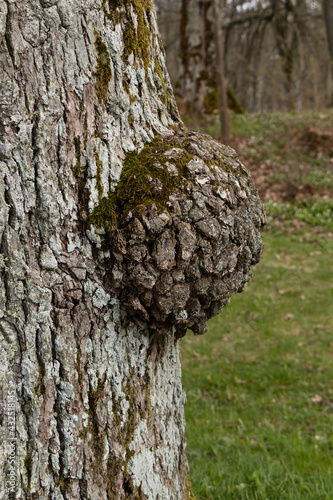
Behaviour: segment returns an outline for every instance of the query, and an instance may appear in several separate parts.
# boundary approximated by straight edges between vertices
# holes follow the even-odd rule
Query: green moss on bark
[[[196,500],[195,494],[194,494],[191,482],[189,475],[187,477],[186,485],[185,489],[184,500]]]
[[[33,460],[31,446],[30,442],[28,440],[26,447],[26,456],[24,462],[25,467],[27,474],[27,486],[28,492],[31,488],[32,470],[33,464]]]
[[[123,54],[122,56],[125,63],[128,59],[131,53],[133,53],[134,57],[138,57],[139,53],[138,41],[136,31],[133,23],[130,19],[125,25],[124,30],[123,41],[124,43]]]
[[[96,175],[96,185],[98,193],[98,197],[99,201],[101,200],[104,192],[104,188],[103,188],[101,179],[102,169],[102,165],[100,160],[99,155],[96,149],[94,149],[94,153],[95,157],[97,170]]]
[[[127,63],[129,56],[133,53],[134,57],[142,60],[147,73],[150,60],[149,50],[150,42],[149,15],[152,10],[152,4],[151,0],[104,0],[102,8],[107,18],[111,20],[115,24],[123,21],[124,29],[123,41],[124,45],[122,57],[123,61]],[[136,17],[136,23],[132,15],[132,11],[131,7],[133,7]]]
[[[186,165],[194,156],[184,149],[175,163],[178,173],[171,176],[167,168],[168,158],[164,156],[164,153],[174,147],[179,148],[179,143],[173,139],[156,138],[150,143],[146,144],[144,148],[140,153],[134,152],[127,153],[124,162],[121,177],[115,193],[110,193],[101,199],[99,204],[93,211],[90,217],[90,221],[95,227],[110,230],[117,227],[118,216],[133,211],[140,214],[147,207],[154,203],[160,211],[168,210],[167,202],[172,192],[181,190],[183,180],[186,176]]]
[[[95,28],[94,32],[95,36],[95,48],[97,55],[97,65],[94,74],[96,81],[96,89],[97,95],[99,102],[105,102],[106,100],[108,90],[110,81],[112,77],[111,65],[111,61],[109,53],[107,47],[98,31]]]
[[[228,101],[228,105],[229,109],[233,110],[235,113],[240,114],[244,114],[245,112],[244,108],[242,106],[237,99],[233,91],[229,88],[228,87],[227,93]]]
[[[117,211],[116,213],[117,205],[117,198],[115,193],[108,193],[107,196],[102,198],[99,203],[94,209],[90,217],[90,221],[95,227],[100,228],[104,228],[108,232],[113,230],[117,225]]]
[[[208,114],[212,114],[218,107],[218,94],[217,89],[214,89],[214,90],[207,92],[204,98],[204,104],[205,112]]]
[[[131,104],[132,104],[137,100],[137,96],[133,95],[130,93],[130,89],[129,84],[125,75],[123,75],[123,77],[122,82],[124,91],[129,95],[130,103]]]
[[[146,17],[147,14],[140,8],[136,8],[137,18],[137,29],[136,29],[132,20],[128,20],[125,25],[123,40],[124,42],[124,46],[122,58],[124,62],[128,61],[129,56],[133,53],[134,57],[141,59],[147,72],[150,60],[149,55],[149,32]]]
[[[99,229],[104,229],[108,235],[118,227],[122,217],[126,216],[129,212],[133,212],[137,215],[143,214],[153,203],[160,212],[171,210],[168,203],[172,193],[186,193],[191,182],[186,166],[194,156],[191,137],[180,140],[176,137],[166,138],[156,137],[153,141],[145,145],[141,152],[134,151],[126,154],[120,179],[115,191],[101,198],[99,202],[90,215],[89,222]],[[205,162],[208,167],[215,165],[227,172],[232,172],[228,160],[220,159],[206,158]],[[176,147],[179,152],[176,159],[170,159],[163,153]],[[177,168],[170,172],[170,164]],[[211,140],[205,136],[205,141]]]

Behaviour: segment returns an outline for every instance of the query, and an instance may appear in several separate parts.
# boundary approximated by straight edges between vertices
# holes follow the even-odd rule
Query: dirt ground
[[[254,145],[252,140],[234,136],[231,137],[230,145],[236,150],[241,161],[250,170],[259,194],[263,200],[293,202],[297,201],[304,202],[317,197],[325,199],[332,197],[333,186],[312,182],[309,178],[312,163],[320,164],[320,171],[327,169],[327,175],[333,175],[333,133],[326,132],[316,128],[310,127],[288,139],[290,148],[292,149],[294,158],[289,162],[285,154],[280,157],[280,161],[257,158],[253,159]],[[298,164],[297,157],[302,157]],[[296,151],[300,155],[295,155]],[[325,176],[325,172],[321,174]]]

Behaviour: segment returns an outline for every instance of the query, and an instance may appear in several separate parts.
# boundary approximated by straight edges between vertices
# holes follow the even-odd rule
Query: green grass
[[[254,270],[254,277],[248,288],[241,294],[233,297],[230,305],[209,322],[209,332],[202,337],[186,336],[181,343],[184,388],[187,394],[186,418],[187,452],[190,465],[190,474],[197,499],[258,499],[262,500],[287,499],[333,499],[333,316],[331,311],[333,302],[333,239],[319,237],[305,238],[292,234],[273,231],[263,233],[265,248],[261,263]]]
[[[282,202],[265,202],[265,207],[268,218],[268,224],[267,229],[273,229],[276,220],[283,222],[285,226],[291,225],[297,221],[305,223],[309,226],[316,226],[329,231],[333,231],[333,199],[323,199],[317,198],[303,202],[290,203]]]
[[[231,114],[230,117],[231,132],[240,135],[249,137],[255,135],[259,141],[269,134],[274,135],[278,139],[284,136],[286,132],[301,130],[306,125],[325,129],[333,127],[333,111],[328,109],[320,112],[305,111],[301,112],[278,112],[266,114],[245,114],[243,115]]]
[[[292,133],[302,131],[304,125],[313,127],[317,127],[325,130],[333,128],[333,111],[329,109],[319,112],[312,112],[308,111],[298,112],[278,112],[266,114],[252,114],[248,113],[242,114],[229,113],[230,123],[230,130],[232,134],[246,138],[252,138],[257,145],[264,145],[268,136],[275,137],[275,145],[278,148],[285,144],[284,138]],[[219,116],[216,115],[207,120],[205,127],[205,132],[215,136],[220,134]],[[184,117],[184,122],[190,127],[194,125],[195,121],[188,117]]]
[[[303,136],[309,128],[315,128],[324,131],[333,131],[333,113],[331,109],[324,112],[316,113],[307,112],[299,113],[275,113],[264,115],[231,115],[231,130],[234,135],[246,140],[250,156],[254,162],[263,162],[268,161],[277,166],[281,164],[281,168],[276,168],[276,177],[279,182],[309,183],[317,189],[325,187],[333,188],[333,173],[331,155],[322,151],[320,147],[309,155],[305,149],[306,141]]]

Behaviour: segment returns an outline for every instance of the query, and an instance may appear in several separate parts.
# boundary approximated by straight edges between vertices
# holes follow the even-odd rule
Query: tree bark
[[[182,114],[188,113],[201,118],[204,114],[210,114],[216,109],[218,109],[218,97],[215,67],[215,50],[213,5],[211,0],[182,0],[180,27],[180,58],[178,84],[179,92],[178,91],[180,109]]]
[[[333,62],[333,5],[331,0],[323,0],[323,5],[324,17],[326,29],[328,44],[329,51],[331,62],[332,64]]]
[[[184,400],[177,339],[190,327],[202,331],[202,322],[227,303],[229,295],[240,291],[250,276],[249,265],[258,261],[262,248],[258,230],[264,219],[262,208],[247,171],[239,164],[233,151],[219,146],[209,138],[187,135],[180,121],[169,80],[152,5],[142,0],[59,0],[8,0],[0,3],[0,114],[1,118],[0,169],[0,330],[2,414],[0,420],[2,436],[0,498],[83,499],[193,499],[185,453]],[[193,177],[193,201],[168,192],[171,210],[163,240],[146,242],[145,237],[155,220],[139,212],[146,228],[129,212],[116,215],[123,221],[117,230],[112,229],[114,211],[101,225],[97,220],[102,207],[117,195],[127,160],[156,138],[178,137],[178,144],[164,150],[169,159],[175,154],[175,165],[165,162],[174,184],[178,151],[185,152],[187,169]],[[206,266],[206,281],[215,280],[214,303],[203,297],[198,276],[200,266]],[[164,292],[150,281],[155,274],[161,288],[164,277],[178,297],[174,301],[165,289],[164,296],[170,298],[170,312],[158,297]],[[217,240],[225,246],[214,269],[209,259]],[[181,203],[188,208],[193,203],[192,222],[178,220]],[[140,251],[148,267],[136,274]],[[182,241],[185,232],[192,241],[192,254]],[[160,189],[157,178],[145,177],[146,184],[155,181],[155,192]],[[129,219],[138,232],[126,233]],[[197,256],[199,243],[203,257],[195,269]],[[181,301],[192,314],[192,320],[180,306]],[[226,222],[212,220],[221,212]],[[223,171],[214,162],[223,157]],[[164,250],[172,263],[165,265]],[[210,188],[206,197],[197,191]],[[212,176],[216,169],[220,184]],[[209,213],[202,202],[208,199]],[[162,166],[154,160],[155,170]],[[192,294],[184,299],[185,290]]]
[[[153,128],[160,133],[179,120],[166,72],[154,15],[147,5],[143,22],[148,32],[150,46],[139,50],[162,68],[161,79],[156,72],[146,81],[144,63],[137,66],[132,54],[123,62],[121,52],[125,36],[139,20],[135,4],[126,4],[126,21],[115,24],[109,19],[121,10],[102,2],[21,1],[1,3],[1,108],[2,114],[0,232],[2,261],[0,307],[2,380],[4,395],[12,386],[17,390],[16,433],[17,486],[22,498],[140,498],[183,498],[188,489],[184,439],[183,394],[177,344],[170,334],[165,355],[158,365],[148,353],[149,344],[146,332],[132,323],[125,324],[124,311],[106,281],[107,268],[103,256],[97,256],[98,241],[92,242],[78,231],[78,219],[86,219],[86,213],[79,213],[82,199],[89,195],[88,204],[93,205],[98,197],[98,157],[102,166],[100,181],[102,189],[109,191],[119,177],[124,153],[153,138]],[[5,488],[6,459],[3,455],[1,488]]]
[[[222,28],[222,18],[220,0],[214,0],[214,8],[215,18],[214,25],[216,62],[216,74],[218,93],[219,112],[221,128],[221,136],[223,144],[228,144],[230,132],[229,127],[228,107],[227,98],[227,88],[225,79],[224,56]]]

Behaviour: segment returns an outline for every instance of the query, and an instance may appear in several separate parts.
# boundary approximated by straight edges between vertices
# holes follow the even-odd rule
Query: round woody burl
[[[174,326],[180,338],[189,328],[196,334],[205,333],[207,320],[221,311],[229,302],[232,295],[242,290],[251,277],[250,267],[259,261],[263,246],[259,230],[265,224],[265,213],[249,173],[237,158],[236,153],[231,149],[198,132],[189,132],[156,140],[138,154],[133,166],[125,161],[124,170],[125,180],[121,179],[112,201],[117,221],[117,226],[104,223],[103,229],[108,228],[106,237],[113,261],[112,285],[122,297],[131,316],[140,323],[146,323],[154,335],[164,335]],[[92,221],[96,221],[99,213],[97,209],[92,215]],[[132,181],[133,191],[138,190],[136,201],[131,190]]]

